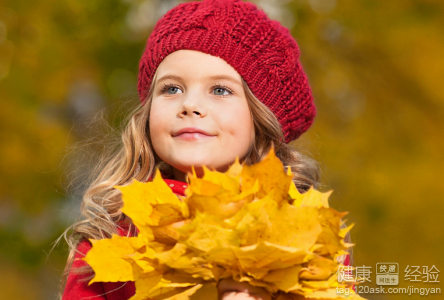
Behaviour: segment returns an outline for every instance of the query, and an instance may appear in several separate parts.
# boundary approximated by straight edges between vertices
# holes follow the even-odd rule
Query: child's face
[[[186,172],[190,172],[193,164],[199,177],[203,174],[200,166],[204,165],[212,169],[223,171],[239,157],[241,160],[245,158],[254,140],[254,129],[252,119],[240,77],[236,70],[222,59],[205,53],[191,50],[180,50],[172,53],[165,58],[158,67],[150,115],[150,132],[154,150],[161,159],[173,167],[175,178],[179,180],[183,179]]]

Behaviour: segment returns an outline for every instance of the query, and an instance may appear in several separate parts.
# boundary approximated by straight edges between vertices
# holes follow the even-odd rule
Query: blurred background
[[[382,1],[360,0],[254,0],[268,15],[290,29],[301,49],[301,59],[313,90],[318,111],[314,125],[294,145],[321,163],[323,191],[334,189],[330,206],[342,211],[349,211],[348,223],[355,223],[352,233],[354,266],[372,266],[372,282],[364,284],[376,288],[376,262],[398,262],[400,270],[400,287],[444,287],[442,283],[411,282],[404,280],[406,266],[434,266],[441,272],[444,268],[444,182],[442,173],[444,144],[444,0],[400,0]],[[89,124],[94,116],[103,115],[113,128],[119,126],[126,110],[138,104],[137,89],[138,63],[150,32],[156,22],[167,10],[184,1],[152,0],[80,1],[76,0],[52,1],[2,0],[0,5],[0,278],[3,299],[55,299],[67,254],[67,247],[63,241],[51,252],[52,244],[77,217],[83,180],[100,149],[98,143],[108,128]],[[406,295],[362,294],[367,299],[405,299]],[[441,299],[442,294],[426,296],[431,299]]]

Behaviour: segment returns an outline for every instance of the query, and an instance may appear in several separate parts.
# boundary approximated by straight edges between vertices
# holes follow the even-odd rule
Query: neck
[[[173,168],[173,175],[174,179],[179,181],[187,183],[188,175],[185,173],[181,171],[176,169],[177,168]]]

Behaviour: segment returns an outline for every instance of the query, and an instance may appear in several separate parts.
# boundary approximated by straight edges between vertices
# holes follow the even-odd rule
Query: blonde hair
[[[129,114],[130,118],[126,120],[126,126],[121,135],[121,143],[101,156],[100,160],[95,166],[91,174],[92,181],[83,196],[81,207],[81,219],[66,230],[63,235],[70,248],[62,283],[61,294],[72,265],[77,246],[82,239],[97,239],[110,238],[112,234],[117,234],[118,223],[124,220],[126,216],[119,210],[123,205],[120,192],[113,186],[129,184],[134,179],[144,182],[148,181],[158,167],[165,178],[172,178],[171,167],[165,163],[156,155],[151,142],[149,126],[150,110],[156,78],[156,73],[153,79],[144,106],[140,105]],[[244,89],[254,124],[255,138],[250,152],[244,161],[247,165],[259,162],[269,151],[274,146],[276,155],[283,163],[286,168],[290,167],[294,176],[293,179],[298,189],[302,192],[307,190],[312,186],[317,187],[319,182],[319,166],[315,161],[303,155],[284,142],[284,136],[279,123],[274,113],[253,95],[246,82],[242,79]],[[93,273],[91,267],[87,266],[74,271],[82,274]]]

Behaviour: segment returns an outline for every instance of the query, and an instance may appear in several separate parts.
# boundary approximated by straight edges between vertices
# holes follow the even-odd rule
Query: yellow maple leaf
[[[296,207],[285,201],[279,209],[279,213],[277,213],[271,221],[271,225],[265,232],[263,239],[267,241],[289,247],[296,247],[300,249],[307,250],[316,242],[317,237],[321,232],[321,226],[318,220],[318,212],[316,208],[312,207]]]
[[[302,268],[301,264],[291,267],[282,269],[278,269],[271,271],[265,276],[262,279],[265,281],[274,283],[279,290],[286,292],[297,289],[301,287],[299,280],[299,274]]]
[[[131,300],[153,299],[186,300],[217,299],[216,283],[221,279],[230,278],[264,288],[281,300],[316,299],[343,299],[342,295],[333,294],[334,287],[344,287],[350,285],[339,283],[335,274],[338,267],[337,259],[351,244],[344,243],[344,237],[353,225],[341,229],[344,214],[330,208],[328,202],[331,192],[323,193],[311,188],[306,193],[300,193],[293,182],[290,168],[285,171],[283,165],[272,150],[261,162],[251,166],[241,165],[238,160],[224,173],[210,170],[204,166],[204,175],[199,179],[194,172],[189,176],[190,184],[185,193],[185,197],[178,198],[162,179],[158,170],[152,182],[142,183],[134,180],[131,184],[117,188],[121,191],[124,204],[122,211],[130,217],[140,232],[138,238],[114,237],[108,240],[93,241],[93,248],[85,259],[97,273],[92,281],[119,281],[134,280],[136,284],[136,294]],[[354,294],[349,299],[362,299]]]
[[[327,280],[333,273],[337,271],[338,267],[338,264],[330,259],[320,256],[319,256],[314,259],[310,260],[307,267],[302,268],[300,275],[300,278],[304,280]]]
[[[327,193],[322,193],[316,190],[312,187],[307,191],[307,192],[303,194],[303,198],[300,204],[300,206],[305,206],[316,207],[318,208],[323,207],[327,208],[329,207],[328,200],[329,197],[333,191],[325,192]]]
[[[83,259],[85,261],[95,270],[95,277],[88,283],[99,282],[134,281],[132,264],[127,258],[135,254],[137,250],[144,246],[142,239],[136,237],[130,238],[113,235],[111,239],[94,240],[90,240],[93,246],[92,248]]]
[[[276,156],[274,152],[274,148],[272,148],[266,157],[260,162],[256,164],[248,166],[244,166],[240,174],[241,184],[244,190],[254,186],[256,179],[260,184],[260,188],[257,194],[259,198],[263,197],[274,189],[275,199],[278,203],[288,200],[288,194],[293,176],[286,174],[282,163]]]
[[[289,265],[285,262],[291,260],[301,263],[303,262],[306,255],[307,255],[307,251],[292,247],[288,247],[264,241],[254,245],[234,249],[239,263],[244,270],[252,270],[262,268],[267,270],[276,268],[277,269],[291,266],[291,265],[297,264],[293,262]]]
[[[195,220],[196,227],[194,231],[184,243],[190,248],[205,252],[211,251],[213,249],[228,245],[231,246],[240,246],[240,239],[238,235],[234,230],[225,228],[221,226],[214,219],[209,216],[205,214],[198,214]]]
[[[139,268],[135,268],[136,277],[135,280],[136,294],[128,300],[145,300],[147,299],[146,295],[161,281],[162,277],[162,273],[155,271],[148,272],[144,272]]]
[[[306,298],[301,295],[285,293],[281,293],[274,299],[277,300],[302,300]]]
[[[322,232],[320,233],[316,242],[318,244],[322,244],[323,246],[317,249],[315,252],[320,255],[333,254],[339,251],[347,249],[347,245],[343,244],[343,239],[344,231],[340,229],[341,219],[348,213],[344,212],[339,212],[331,208],[325,208],[323,207],[319,209],[319,218],[322,228]]]
[[[145,298],[140,299],[178,299],[176,300],[183,299],[188,299],[190,295],[202,286],[201,284],[192,283],[174,282],[169,281],[162,278],[155,286],[145,293]],[[136,300],[131,298],[130,300]]]
[[[188,298],[191,300],[203,300],[218,299],[218,294],[216,284],[216,282],[206,282],[202,284],[203,285]]]
[[[159,226],[173,223],[183,219],[182,210],[183,203],[171,191],[171,190],[162,178],[159,170],[157,170],[153,182],[142,183],[134,179],[131,185],[123,186],[114,186],[122,192],[122,197],[124,204],[122,208],[122,212],[129,216],[134,224],[140,231],[148,236],[152,235],[151,226]]]

